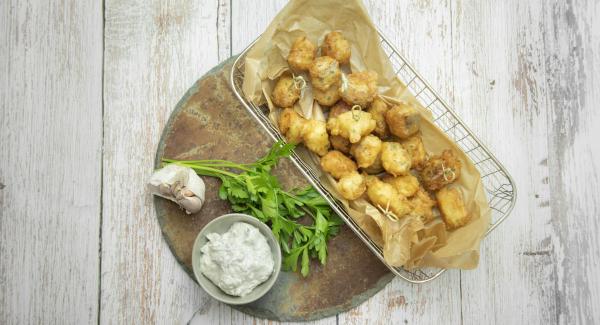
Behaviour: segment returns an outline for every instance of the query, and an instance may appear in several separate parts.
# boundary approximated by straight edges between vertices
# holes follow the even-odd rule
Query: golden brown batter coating
[[[412,136],[407,139],[401,141],[401,143],[404,148],[409,154],[411,158],[411,162],[412,168],[419,170],[422,168],[423,164],[427,158],[427,153],[425,149],[420,135],[417,134]]]
[[[321,156],[325,155],[327,153],[330,146],[329,137],[326,127],[326,123],[323,121],[312,119],[307,121],[305,125],[302,133],[302,137],[304,141],[305,146],[311,151]]]
[[[334,149],[346,154],[350,154],[351,144],[349,140],[341,136],[337,135],[331,135],[329,138],[332,146]]]
[[[356,160],[359,167],[365,168],[374,164],[381,151],[382,145],[382,141],[377,137],[373,135],[368,135],[364,137],[358,142],[352,145],[350,151]]]
[[[376,122],[372,118],[370,113],[365,112],[358,110],[354,110],[343,113],[335,117],[329,119],[327,123],[327,128],[331,133],[333,135],[339,135],[347,139],[352,143],[357,143],[364,136],[372,132],[376,125]]]
[[[350,43],[345,39],[341,33],[334,31],[329,33],[325,37],[324,42],[322,46],[322,54],[334,58],[341,64],[348,64],[351,56],[351,50]]]
[[[435,217],[434,213],[433,208],[436,204],[436,200],[432,199],[428,192],[421,187],[415,193],[409,200],[409,201],[413,207],[411,214],[418,217],[425,223],[429,222]]]
[[[382,139],[386,139],[390,135],[388,126],[385,120],[385,113],[389,110],[389,106],[385,102],[379,98],[375,98],[371,104],[371,105],[367,111],[371,114],[373,118],[376,122],[376,127],[373,132]]]
[[[330,108],[328,118],[330,119],[338,116],[343,113],[347,112],[351,110],[351,106],[347,104],[344,101],[340,100],[337,102]]]
[[[460,177],[462,164],[460,160],[455,155],[453,151],[445,149],[441,155],[432,157],[423,164],[423,168],[421,172],[421,179],[425,188],[430,191],[436,191],[447,185],[452,183]]]
[[[298,37],[294,42],[291,48],[287,59],[290,66],[293,70],[297,71],[308,70],[312,64],[315,57],[316,51],[316,46],[305,37]]]
[[[335,179],[339,179],[345,175],[357,171],[357,166],[354,161],[337,150],[333,150],[324,155],[320,160],[320,164],[323,170],[324,171],[332,175]]]
[[[373,205],[381,209],[387,209],[393,213],[399,218],[404,216],[412,211],[412,207],[409,201],[403,196],[399,195],[399,194],[392,185],[386,183],[374,176],[367,176],[366,185],[367,183],[367,196]]]
[[[338,102],[341,97],[338,91],[337,86],[333,86],[325,90],[321,90],[313,87],[313,94],[314,98],[320,105],[325,106],[331,106]]]
[[[350,153],[351,144],[349,140],[339,135],[330,135],[330,141],[333,148],[341,152],[346,154]],[[328,118],[328,124],[330,119],[336,117],[343,113],[350,111],[351,107],[343,101],[340,100],[330,107]]]
[[[418,191],[420,186],[418,180],[414,175],[408,174],[409,175],[397,176],[398,177],[390,176],[383,177],[383,181],[393,186],[399,194],[406,197],[410,197],[414,195]]]
[[[391,133],[392,134],[402,139],[405,139],[418,132],[419,128],[420,115],[412,106],[405,104],[401,104],[393,107],[385,113],[385,119]]]
[[[364,176],[355,171],[345,175],[340,179],[336,185],[338,191],[344,199],[349,200],[355,200],[359,198],[366,190],[366,184]]]
[[[454,229],[466,225],[469,221],[471,216],[467,211],[463,199],[462,193],[454,188],[444,187],[436,193],[436,196],[439,208],[447,229]]]
[[[302,142],[302,136],[306,120],[297,113],[291,108],[285,108],[280,115],[279,120],[279,129],[289,143],[298,144]]]
[[[375,159],[374,163],[369,166],[360,169],[364,172],[371,175],[378,174],[384,172],[384,169],[381,160],[381,151],[377,156],[376,161]]]
[[[347,75],[340,85],[340,94],[345,102],[351,105],[358,105],[365,109],[373,100],[377,92],[377,84],[378,76],[376,72],[372,71],[365,71],[363,72],[358,72]]]
[[[385,142],[382,144],[381,159],[382,163],[385,170],[390,174],[394,176],[406,175],[409,173],[411,166],[411,159],[408,153],[399,143],[395,142]]]
[[[341,76],[341,72],[340,70],[338,61],[330,57],[326,56],[322,56],[315,59],[309,70],[310,75],[313,88],[315,88],[324,91],[331,87],[339,85]]]
[[[300,98],[300,90],[294,83],[294,79],[289,75],[285,74],[280,77],[275,86],[272,93],[272,99],[274,104],[279,107],[284,108],[288,107],[292,107],[296,101]]]

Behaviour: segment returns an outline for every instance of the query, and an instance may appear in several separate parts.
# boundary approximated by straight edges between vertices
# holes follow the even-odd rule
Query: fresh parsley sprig
[[[283,266],[285,270],[297,271],[298,259],[301,259],[301,274],[306,277],[309,273],[310,258],[318,258],[321,264],[325,264],[327,259],[327,242],[332,236],[336,235],[342,222],[319,193],[311,186],[290,191],[283,190],[277,178],[270,172],[282,157],[289,157],[295,145],[276,142],[266,155],[253,163],[241,164],[224,160],[192,160],[184,161],[180,160],[162,159],[167,164],[173,163],[191,168],[199,175],[218,177],[222,182],[219,192],[219,197],[230,202],[232,209],[236,212],[244,213],[252,215],[270,226],[283,251]],[[311,217],[312,222],[307,225],[298,222],[300,218],[307,215]]]

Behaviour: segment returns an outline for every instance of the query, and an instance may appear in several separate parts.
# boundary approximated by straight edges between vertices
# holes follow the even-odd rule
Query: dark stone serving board
[[[210,71],[193,85],[182,98],[173,112],[164,130],[157,150],[155,166],[159,167],[162,158],[185,159],[224,159],[242,162],[253,162],[270,148],[272,141],[236,98],[229,85],[228,76],[234,57],[230,59]],[[321,266],[318,262],[312,261],[310,274],[306,279],[297,273],[282,272],[274,286],[268,294],[257,301],[248,305],[233,307],[239,310],[258,317],[284,321],[314,320],[338,314],[360,304],[380,290],[394,277],[387,269],[354,234],[348,227],[343,226],[339,234],[329,242],[327,265]],[[188,215],[175,204],[162,198],[155,198],[155,206],[159,222],[165,239],[176,258],[188,274],[194,279],[191,263],[192,246],[199,231],[211,220],[223,214],[231,212],[227,202],[219,199],[217,194],[220,181],[214,178],[202,177],[206,184],[206,201],[200,213]],[[308,184],[290,161],[285,160],[275,169],[275,173],[287,189]]]

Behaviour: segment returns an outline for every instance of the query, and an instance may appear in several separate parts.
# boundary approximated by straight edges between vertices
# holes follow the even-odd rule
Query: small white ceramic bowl
[[[196,279],[199,284],[209,295],[218,300],[227,304],[236,305],[246,304],[254,301],[260,298],[269,291],[274,284],[279,274],[281,266],[281,252],[280,247],[270,228],[254,217],[244,214],[233,213],[221,216],[211,221],[201,230],[196,239],[193,247],[192,256],[192,263],[193,269]],[[245,222],[258,228],[260,232],[267,240],[272,252],[274,263],[274,269],[269,279],[256,287],[247,295],[242,297],[232,296],[227,294],[202,274],[200,267],[200,259],[202,255],[200,250],[208,241],[206,235],[210,233],[217,233],[222,234],[228,231],[232,224],[237,222]]]

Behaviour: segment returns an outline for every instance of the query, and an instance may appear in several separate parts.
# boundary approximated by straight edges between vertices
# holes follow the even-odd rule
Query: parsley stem
[[[253,171],[247,166],[253,166],[253,164],[238,164],[223,160],[193,160],[181,161],[169,159],[163,159],[164,162],[171,163],[178,163],[178,164],[190,167],[199,166],[216,167],[223,168],[225,167],[237,169],[245,171]]]
[[[298,197],[288,192],[284,191],[278,191],[281,193],[293,199],[303,203],[303,204],[307,204],[306,201],[305,201]]]
[[[184,166],[192,168],[196,173],[207,176],[212,176],[219,175],[219,174],[231,177],[235,179],[238,179],[239,175],[234,173],[228,172],[220,169],[207,166],[197,165],[188,165],[184,163],[177,161],[173,162],[173,163]]]

